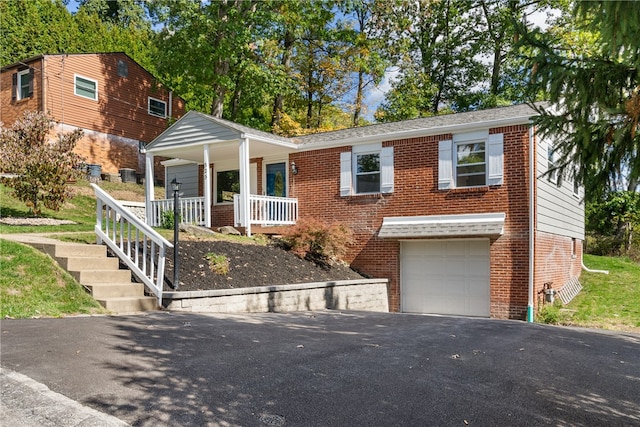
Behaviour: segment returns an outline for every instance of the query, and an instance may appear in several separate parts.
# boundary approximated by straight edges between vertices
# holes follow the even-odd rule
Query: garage
[[[479,316],[488,317],[490,313],[490,272],[489,239],[418,240],[401,241],[400,253],[401,308],[402,312]]]

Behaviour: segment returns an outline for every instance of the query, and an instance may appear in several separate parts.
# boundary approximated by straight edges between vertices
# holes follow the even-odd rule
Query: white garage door
[[[488,317],[490,313],[489,258],[489,239],[479,240],[450,240],[406,241],[401,243],[401,308],[403,312],[482,316]]]

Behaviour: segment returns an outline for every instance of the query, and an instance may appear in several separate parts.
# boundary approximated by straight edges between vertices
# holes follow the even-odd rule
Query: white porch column
[[[203,186],[204,193],[205,213],[204,211],[205,219],[205,226],[209,229],[211,226],[211,222],[212,190],[210,172],[209,149],[209,145],[205,144],[203,148],[204,162],[204,169],[203,173],[204,187]]]
[[[249,141],[247,137],[242,136],[240,141],[239,150],[239,170],[240,188],[241,210],[241,225],[245,225],[246,235],[251,237],[250,210],[250,168],[249,145]]]
[[[146,152],[145,157],[145,221],[148,225],[152,225],[152,204],[151,202],[155,200],[154,193],[154,154]]]

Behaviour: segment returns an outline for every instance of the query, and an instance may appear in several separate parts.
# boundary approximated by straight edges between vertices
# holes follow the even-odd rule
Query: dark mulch
[[[227,241],[196,240],[179,242],[179,291],[187,291],[244,288],[248,287],[356,279],[364,278],[359,274],[345,265],[334,265],[321,267],[311,262],[304,260],[272,243],[265,246],[235,243]],[[225,275],[218,274],[210,270],[206,257],[208,253],[223,254],[229,259],[229,272]],[[166,281],[173,281],[173,249],[167,255]],[[172,291],[165,283],[165,291]]]

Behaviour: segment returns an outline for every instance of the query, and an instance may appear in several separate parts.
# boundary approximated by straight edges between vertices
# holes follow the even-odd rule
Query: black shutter
[[[16,101],[17,99],[17,89],[18,91],[17,84],[17,73],[14,73],[12,76],[12,101]]]
[[[33,96],[34,88],[34,84],[35,70],[34,68],[30,68],[29,77],[29,84],[28,93],[27,97],[31,97]]]

